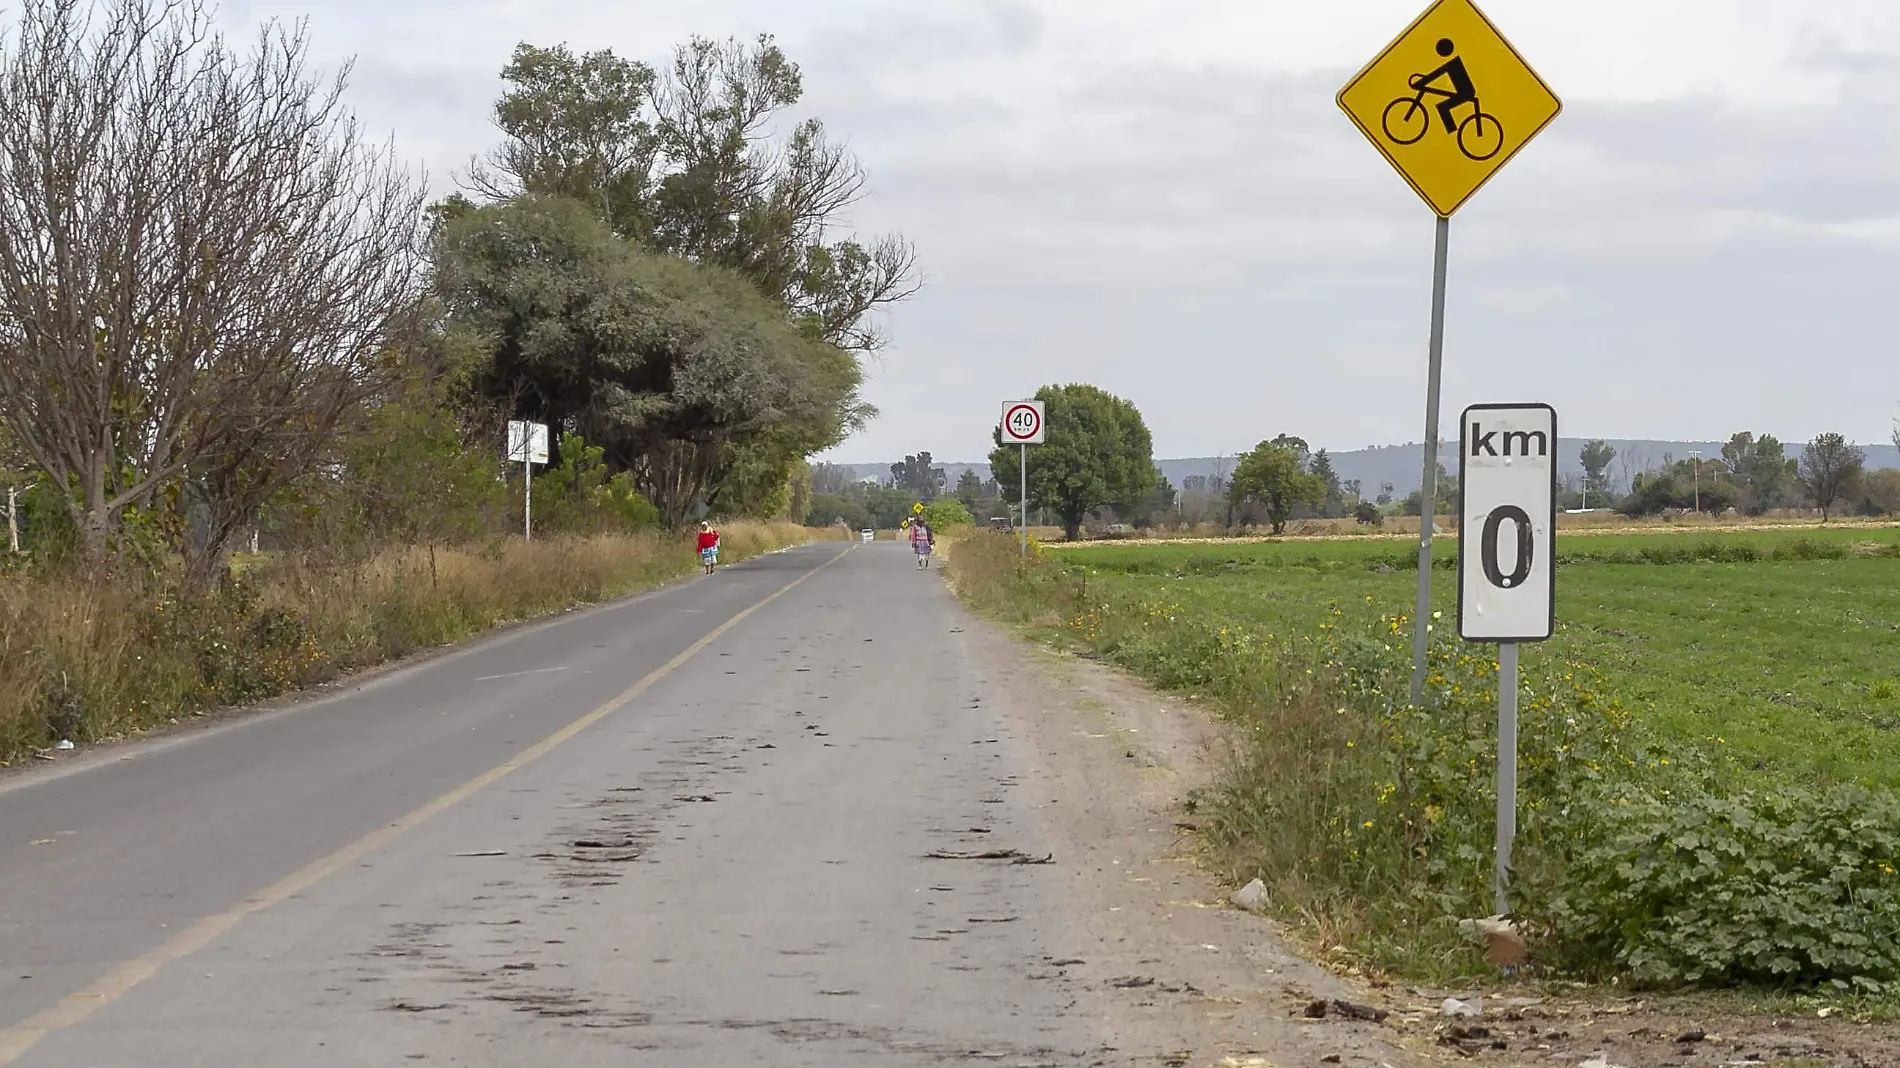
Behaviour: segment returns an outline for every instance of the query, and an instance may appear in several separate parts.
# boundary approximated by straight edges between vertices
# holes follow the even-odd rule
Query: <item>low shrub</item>
[[[1686,789],[1595,796],[1586,805],[1585,836],[1568,860],[1566,878],[1542,895],[1541,914],[1556,962],[1592,977],[1625,976],[1640,985],[1769,985],[1878,991],[1900,979],[1900,798],[1853,785],[1818,791],[1789,785],[1724,791],[1693,785]]]

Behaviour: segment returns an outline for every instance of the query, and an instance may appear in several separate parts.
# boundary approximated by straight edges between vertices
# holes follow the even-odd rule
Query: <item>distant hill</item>
[[[1395,496],[1402,497],[1419,488],[1422,471],[1422,446],[1415,443],[1328,453],[1341,480],[1360,480],[1362,493],[1369,498],[1377,495],[1383,482],[1391,482]],[[1618,493],[1626,490],[1632,475],[1660,466],[1666,458],[1687,459],[1691,451],[1700,450],[1704,458],[1719,458],[1722,442],[1607,439],[1617,453],[1610,466],[1611,481]],[[1188,476],[1208,476],[1220,471],[1232,472],[1235,456],[1175,458],[1156,461],[1164,476],[1178,488]],[[1559,476],[1582,476],[1580,457],[1585,438],[1559,439]],[[1864,445],[1869,469],[1900,468],[1900,450],[1890,444]],[[986,480],[991,476],[987,463],[940,463],[951,486],[970,468]],[[890,464],[838,465],[851,471],[854,478],[889,480]],[[1456,471],[1456,450],[1454,442],[1441,446],[1440,456],[1448,471]],[[1792,443],[1785,446],[1790,457],[1798,456],[1804,443]]]

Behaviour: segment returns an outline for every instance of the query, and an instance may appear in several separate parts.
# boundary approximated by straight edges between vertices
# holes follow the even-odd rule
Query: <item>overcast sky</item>
[[[1090,381],[1136,402],[1163,457],[1233,452],[1284,430],[1337,450],[1421,438],[1433,217],[1333,105],[1334,92],[1421,10],[1421,0],[670,0],[232,0],[222,14],[233,30],[267,17],[308,17],[320,59],[358,58],[350,101],[373,131],[385,132],[447,192],[466,159],[495,140],[488,116],[509,50],[521,39],[661,61],[684,36],[773,33],[806,73],[803,112],[823,118],[869,165],[874,191],[852,220],[863,231],[901,230],[917,244],[927,288],[887,318],[893,342],[871,366],[868,394],[883,416],[832,458],[873,462],[928,448],[940,461],[981,459],[1001,403],[1050,382]],[[1453,220],[1444,409],[1447,426],[1467,402],[1545,400],[1557,405],[1565,435],[1718,439],[1745,427],[1799,440],[1825,429],[1885,442],[1900,400],[1900,5],[1890,0],[1485,0],[1484,9],[1565,101],[1565,112]]]

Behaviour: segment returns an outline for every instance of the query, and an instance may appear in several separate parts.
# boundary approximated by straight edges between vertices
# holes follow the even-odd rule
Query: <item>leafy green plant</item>
[[[975,521],[969,510],[961,501],[954,498],[941,498],[926,505],[923,515],[924,520],[932,530],[944,530],[949,528],[973,525]]]
[[[1582,805],[1589,833],[1569,862],[1563,883],[1550,888],[1541,915],[1559,961],[1586,975],[1625,975],[1639,984],[1812,986],[1822,984],[1876,991],[1900,978],[1900,798],[1854,785],[1819,791],[1788,785],[1726,792],[1692,781],[1686,788],[1598,794]]]
[[[581,533],[628,532],[657,528],[660,524],[660,513],[634,487],[631,476],[625,472],[611,473],[604,459],[604,448],[589,444],[577,434],[568,433],[560,436],[560,463],[536,478],[535,506],[538,513],[537,526],[551,532]]]

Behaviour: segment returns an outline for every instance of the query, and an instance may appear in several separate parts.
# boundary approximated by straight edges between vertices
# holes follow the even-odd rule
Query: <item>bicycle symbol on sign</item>
[[[1407,84],[1416,91],[1414,96],[1397,98],[1388,104],[1382,114],[1382,127],[1387,137],[1397,144],[1410,145],[1422,139],[1431,128],[1430,110],[1436,107],[1447,134],[1454,136],[1461,152],[1472,161],[1484,161],[1496,156],[1503,144],[1502,126],[1496,118],[1482,110],[1474,85],[1462,59],[1455,55],[1456,45],[1448,38],[1437,41],[1436,51],[1446,62],[1429,73],[1411,75]],[[1454,111],[1467,104],[1473,111],[1461,121],[1454,119]],[[1450,84],[1450,89],[1433,86],[1441,78]],[[1425,100],[1428,95],[1442,98],[1429,106]]]

